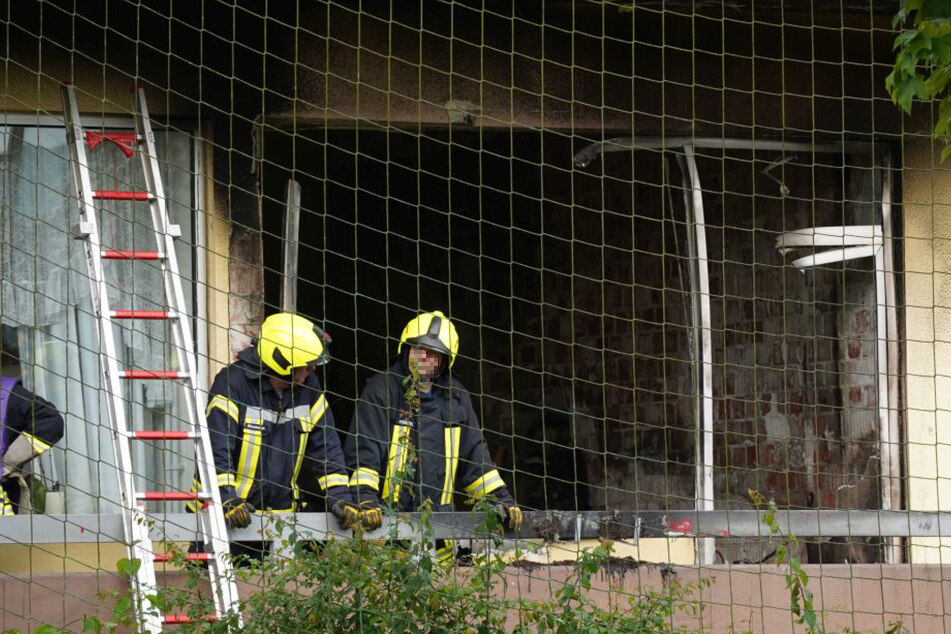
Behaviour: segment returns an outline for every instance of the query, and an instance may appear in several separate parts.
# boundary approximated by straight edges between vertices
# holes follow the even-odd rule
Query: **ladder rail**
[[[161,622],[157,610],[147,605],[146,597],[156,591],[157,585],[152,559],[154,555],[148,533],[147,520],[136,498],[131,453],[127,439],[129,431],[119,373],[118,360],[108,297],[108,291],[101,260],[102,248],[91,183],[89,163],[85,148],[74,85],[63,85],[62,95],[72,178],[79,205],[80,224],[93,308],[100,347],[100,365],[111,427],[120,494],[119,504],[124,517],[124,531],[130,559],[139,559],[139,571],[135,578],[135,594],[138,612],[144,629],[153,632],[161,632]]]
[[[212,554],[214,560],[209,562],[209,573],[219,617],[235,610],[239,600],[237,587],[230,561],[230,547],[221,506],[220,492],[217,483],[217,473],[211,450],[211,440],[205,417],[207,397],[197,384],[197,363],[191,326],[182,285],[174,239],[178,235],[171,228],[154,133],[152,129],[144,88],[138,86],[134,92],[134,106],[136,131],[140,139],[140,156],[147,190],[150,194],[149,202],[156,242],[156,250],[166,255],[162,265],[163,281],[170,311],[182,316],[170,324],[180,368],[188,377],[182,384],[191,431],[197,434],[195,456],[201,487],[208,495],[208,501],[213,507],[199,512],[204,549]]]

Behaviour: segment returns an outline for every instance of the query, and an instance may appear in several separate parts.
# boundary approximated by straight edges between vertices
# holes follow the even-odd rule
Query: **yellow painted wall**
[[[695,540],[690,538],[646,538],[635,544],[621,540],[613,542],[612,556],[619,558],[629,558],[633,560],[648,563],[666,563],[677,565],[693,566],[695,562]],[[599,540],[585,539],[578,542],[559,542],[546,544],[530,540],[524,545],[525,550],[518,559],[524,561],[542,564],[552,564],[576,560],[580,551],[593,549],[600,545]],[[510,551],[511,558],[515,560],[514,551]]]
[[[204,199],[202,207],[205,213],[205,228],[206,280],[209,382],[220,369],[231,361],[231,355],[228,332],[230,323],[229,300],[229,260],[230,228],[226,205],[215,196],[213,172],[213,146],[210,128],[203,136],[204,190]]]
[[[904,143],[903,194],[906,348],[906,402],[908,497],[908,508],[924,510],[951,510],[951,165],[940,163],[940,147],[927,135],[907,135]],[[916,563],[951,563],[951,539],[921,538],[912,540],[911,560]]]
[[[103,543],[22,545],[16,544],[0,545],[0,574],[34,574],[85,573],[101,571],[117,572],[117,561],[129,557],[125,545],[114,542]],[[170,564],[156,564],[156,571],[179,569]],[[180,543],[174,545],[183,552],[188,548],[188,544]],[[156,551],[162,551],[157,546]]]

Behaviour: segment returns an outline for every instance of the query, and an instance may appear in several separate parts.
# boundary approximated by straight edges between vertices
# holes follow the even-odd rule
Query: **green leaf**
[[[81,632],[84,634],[100,634],[103,626],[102,620],[98,617],[94,616],[84,615],[82,622],[82,628]]]
[[[951,80],[951,68],[941,68],[932,73],[925,81],[925,90],[928,95],[936,95],[944,91],[945,88],[948,84],[948,80]]]
[[[121,574],[129,576],[135,576],[138,572],[141,566],[141,561],[137,559],[124,558],[117,561],[117,571]]]
[[[808,585],[809,578],[806,572],[802,569],[797,567],[796,573],[800,581],[804,587]]]
[[[914,38],[919,36],[919,32],[914,29],[910,29],[900,32],[894,41],[894,48],[900,48],[905,46]]]
[[[803,616],[804,621],[809,627],[814,629],[817,624],[817,616],[815,612],[811,610],[807,610]]]
[[[941,160],[942,162],[946,161],[951,153],[951,144],[946,143],[941,153]]]
[[[903,82],[896,85],[896,91],[893,97],[898,104],[906,112],[910,113],[913,100],[917,97],[925,97],[927,93],[924,81],[918,76],[906,78]]]
[[[113,609],[113,612],[116,619],[121,622],[123,618],[131,615],[132,611],[133,601],[131,596],[126,595],[119,598],[116,603]]]

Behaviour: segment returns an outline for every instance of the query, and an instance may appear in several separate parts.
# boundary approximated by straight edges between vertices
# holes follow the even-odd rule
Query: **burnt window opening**
[[[389,365],[404,323],[418,310],[445,309],[460,327],[461,349],[456,369],[473,395],[490,450],[521,503],[530,509],[694,509],[704,458],[698,447],[698,403],[703,403],[697,322],[692,186],[682,152],[652,148],[612,152],[584,169],[572,168],[571,159],[589,142],[556,132],[453,129],[369,131],[321,129],[266,133],[263,164],[266,297],[271,311],[280,306],[284,187],[291,176],[302,185],[297,309],[331,330],[334,361],[323,370],[338,428],[347,434],[355,401],[367,377]],[[814,226],[881,223],[882,172],[879,155],[870,152],[699,148],[694,159],[705,213],[706,265],[709,277],[713,457],[711,467],[714,509],[749,509],[746,491],[755,487],[788,508],[881,508],[882,488],[875,456],[879,452],[875,272],[870,260],[829,263],[803,274],[776,250],[775,241],[782,232]],[[848,544],[817,544],[806,555],[810,561],[877,561],[883,557],[881,544],[850,539]],[[722,539],[715,546],[718,557],[731,561],[762,560],[766,546]]]

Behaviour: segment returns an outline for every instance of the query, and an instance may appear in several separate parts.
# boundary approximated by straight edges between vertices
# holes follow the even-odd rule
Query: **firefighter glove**
[[[344,529],[349,529],[360,523],[361,519],[361,512],[359,508],[352,504],[339,499],[331,508],[331,512],[337,519],[340,525]]]
[[[251,522],[251,514],[254,510],[253,506],[245,500],[234,496],[223,501],[224,518],[229,528],[245,528],[249,526]]]
[[[522,524],[523,516],[521,508],[512,501],[507,502],[502,502],[497,505],[497,511],[506,528],[517,533],[520,529]]]
[[[371,531],[378,529],[382,526],[383,520],[382,508],[378,501],[363,501],[360,506],[360,522],[366,530]]]

